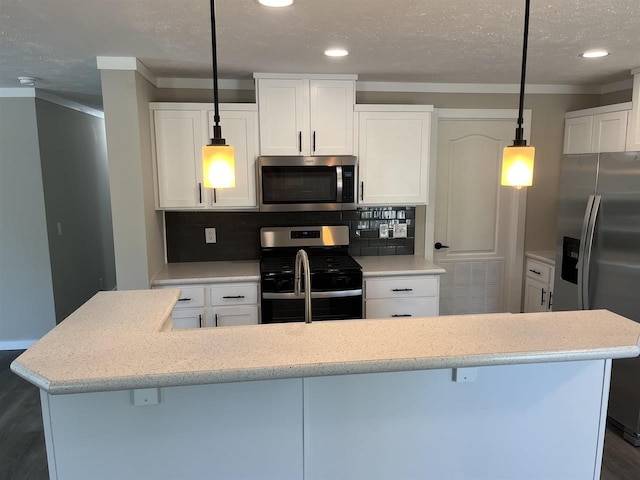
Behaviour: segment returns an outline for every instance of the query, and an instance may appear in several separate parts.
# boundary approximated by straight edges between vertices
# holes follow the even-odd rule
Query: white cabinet
[[[256,73],[260,129],[260,155],[296,156],[301,155],[353,155],[353,110],[355,99],[355,76],[344,76],[339,79],[277,78],[263,78]]]
[[[202,133],[202,116],[200,111],[161,110],[152,112],[155,137],[155,154],[157,178],[158,207],[163,208],[200,208],[204,206],[202,183],[201,148],[203,144]]]
[[[195,285],[179,285],[163,286],[154,288],[180,288],[182,292],[173,311],[173,329],[228,326],[251,325],[260,323],[259,297],[259,287],[258,282],[230,282],[222,283]]]
[[[256,207],[255,186],[255,162],[257,155],[257,106],[253,104],[220,104],[220,113],[223,136],[235,151],[236,187],[228,189],[203,189],[202,154],[202,147],[207,144],[212,135],[213,104],[150,103],[153,129],[154,176],[157,193],[157,209],[228,209]]]
[[[360,105],[356,107],[358,128],[358,145],[360,192],[359,203],[367,205],[409,205],[426,204],[428,197],[428,182],[431,116],[432,106],[401,106]]]
[[[634,75],[633,85],[632,102],[633,107],[629,113],[628,127],[627,131],[626,150],[629,151],[640,151],[640,69],[631,70]]]
[[[527,256],[525,274],[525,294],[523,310],[525,313],[534,312],[542,312],[552,310],[553,294],[554,274],[555,268],[551,261],[541,261]]]
[[[627,123],[630,106],[630,103],[620,104],[567,113],[565,117],[565,129],[563,153],[569,154],[612,152],[619,152],[625,150],[627,130]]]
[[[416,276],[388,276],[365,279],[365,318],[369,319],[374,318],[425,317],[439,315],[439,275],[418,275]]]

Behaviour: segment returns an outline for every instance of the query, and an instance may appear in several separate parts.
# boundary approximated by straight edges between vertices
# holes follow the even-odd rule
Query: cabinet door
[[[626,144],[627,124],[628,111],[619,111],[595,115],[593,122],[593,133],[591,141],[591,153],[610,152],[620,152],[625,151]]]
[[[206,324],[206,320],[204,310],[203,308],[183,308],[181,309],[175,309],[172,314],[173,318],[173,330],[177,329],[200,328]]]
[[[260,155],[309,155],[311,150],[309,130],[309,89],[307,80],[258,79],[258,94],[260,133]]]
[[[210,326],[214,326],[221,327],[226,326],[257,325],[259,321],[258,305],[252,305],[248,306],[244,305],[240,306],[227,306],[221,307],[215,306],[210,308],[211,315]]]
[[[200,111],[181,111],[159,110],[154,112],[155,144],[158,186],[159,208],[195,208],[204,206],[202,187],[201,146],[205,144],[202,138],[202,116]]]
[[[310,97],[311,155],[353,155],[354,82],[349,80],[310,80]]]
[[[530,278],[527,278],[525,284],[525,294],[524,311],[525,313],[534,312],[543,312],[548,310],[549,288],[547,283],[540,282]]]
[[[564,144],[563,153],[568,154],[587,153],[591,153],[591,142],[593,127],[593,115],[589,115],[583,117],[569,118],[565,120]]]
[[[426,317],[434,316],[438,316],[438,297],[413,297],[415,298],[379,299],[365,300],[365,315],[367,319],[380,318]]]
[[[220,111],[220,122],[227,144],[234,147],[236,184],[235,188],[223,189],[208,189],[208,207],[215,208],[256,207],[255,168],[255,162],[257,155],[257,112],[251,111]],[[213,137],[213,111],[209,111],[208,115],[209,137]]]
[[[427,204],[430,121],[431,117],[430,112],[359,112],[359,146],[360,204],[405,205]]]

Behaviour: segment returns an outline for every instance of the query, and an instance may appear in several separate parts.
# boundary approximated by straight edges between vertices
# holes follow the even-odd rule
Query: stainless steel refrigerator
[[[555,277],[553,299],[553,310],[606,309],[640,322],[640,152],[564,155],[562,162]],[[625,439],[640,447],[640,359],[634,359],[613,361],[608,416],[623,428]]]

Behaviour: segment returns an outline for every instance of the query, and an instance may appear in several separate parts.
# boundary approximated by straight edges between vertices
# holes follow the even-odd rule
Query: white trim
[[[164,78],[157,78],[157,88],[163,88],[186,89],[198,89],[213,90],[213,79],[207,78],[172,78],[166,77]],[[230,79],[219,79],[218,83],[219,88],[223,90],[255,90],[255,82],[252,80]]]
[[[127,57],[105,56],[96,56],[97,65],[97,69],[102,70],[137,70],[138,64],[136,57]]]
[[[358,75],[352,74],[307,74],[275,73],[253,73],[253,79],[300,79],[323,80],[357,80]]]
[[[630,111],[632,108],[632,102],[627,102],[616,104],[590,108],[576,111],[568,112],[565,114],[565,118],[573,118],[585,116],[592,115],[622,111]]]
[[[603,94],[615,92],[619,91],[630,90],[633,88],[633,78],[628,79],[604,85],[600,89],[600,93]]]
[[[206,110],[206,111],[214,109],[214,103],[196,103],[174,102],[149,102],[149,110]],[[256,103],[220,103],[219,106],[220,110],[225,111],[258,111],[258,107]]]
[[[357,104],[353,106],[355,112],[381,111],[386,112],[434,112],[434,105],[404,105],[372,104]]]
[[[444,83],[378,82],[358,81],[356,84],[356,91],[387,92],[407,92],[438,93],[515,94],[519,94],[520,90],[520,84],[478,84]],[[525,93],[532,94],[600,94],[600,87],[588,86],[566,85],[549,85],[529,84],[525,86]]]
[[[0,88],[0,98],[33,98],[36,96],[34,87],[17,87],[13,88]]]
[[[157,87],[157,83],[158,79],[140,60],[136,59],[136,71],[144,78],[148,81],[154,86]]]
[[[104,119],[104,112],[73,101],[55,95],[47,92],[36,89],[36,98],[67,108],[83,113],[91,115],[95,117]]]
[[[0,351],[17,350],[25,350],[29,348],[39,340],[20,340],[18,341],[0,341]]]

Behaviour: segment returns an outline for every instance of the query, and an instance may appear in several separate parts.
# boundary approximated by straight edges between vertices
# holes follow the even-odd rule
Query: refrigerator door
[[[579,251],[585,223],[589,218],[596,187],[598,159],[598,154],[586,154],[584,155],[567,155],[563,157],[560,184],[560,191],[558,221],[558,234],[557,239],[553,305],[553,310],[579,310],[578,271]]]
[[[590,308],[597,309],[604,308],[640,322],[640,152],[601,154],[597,192],[601,197],[600,211],[596,223],[588,288]],[[608,415],[625,428],[625,438],[636,445],[640,444],[640,359],[613,360]]]

